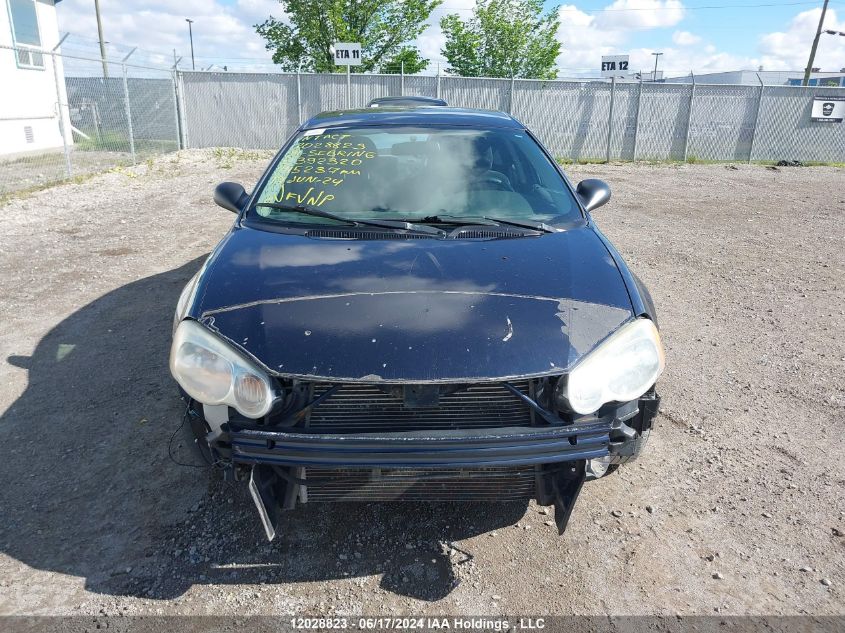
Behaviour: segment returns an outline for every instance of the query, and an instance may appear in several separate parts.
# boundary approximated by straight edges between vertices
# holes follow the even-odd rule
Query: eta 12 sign
[[[629,74],[629,55],[615,55],[613,56],[602,56],[601,73],[601,77],[623,77]]]
[[[339,42],[334,44],[334,61],[335,65],[344,66],[356,66],[361,65],[362,61],[361,50],[361,43],[347,43]]]

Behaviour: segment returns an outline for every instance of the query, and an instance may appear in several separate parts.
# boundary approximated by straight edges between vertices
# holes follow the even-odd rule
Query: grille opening
[[[423,407],[406,405],[402,395],[376,385],[347,384],[310,411],[307,424],[310,429],[322,432],[346,433],[361,432],[501,428],[516,426],[532,426],[531,410],[527,405],[499,383],[471,385],[454,393],[440,394],[437,406]],[[334,385],[330,383],[315,383],[312,396],[318,397]],[[529,380],[510,383],[525,394],[529,394]]]
[[[410,469],[374,470],[370,469],[338,469],[311,467],[305,469],[308,502],[388,501],[512,501],[533,498],[535,491],[535,471],[531,468],[436,469],[438,470]]]
[[[24,129],[25,139],[27,144],[31,144],[34,143],[34,132],[32,126],[27,125],[22,129]]]

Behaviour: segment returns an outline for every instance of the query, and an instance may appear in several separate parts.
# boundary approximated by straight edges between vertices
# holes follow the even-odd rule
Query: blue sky
[[[602,54],[630,54],[632,69],[649,70],[653,64],[652,50],[662,51],[661,68],[671,75],[738,69],[799,70],[804,66],[820,12],[822,1],[778,0],[579,0],[560,4],[562,53],[558,61],[560,77],[597,75]],[[266,70],[272,67],[262,41],[251,26],[270,15],[283,16],[282,6],[274,0],[124,0],[100,0],[111,58],[136,46],[141,47],[134,60],[152,63],[172,62],[173,49],[186,59],[190,58],[185,17],[193,18],[197,68],[226,65],[232,70]],[[96,53],[96,27],[91,0],[65,0],[57,6],[62,31],[71,31],[65,51]],[[468,18],[476,0],[445,0],[416,44],[436,68],[443,40],[438,24],[441,15],[454,12]],[[826,71],[836,71],[845,66],[845,37],[823,36],[816,64]],[[824,27],[845,32],[845,0],[832,0]],[[556,3],[545,3],[550,10]]]
[[[786,31],[791,21],[797,14],[818,8],[822,3],[817,1],[775,0],[696,0],[683,3],[685,10],[683,19],[674,27],[631,32],[630,45],[636,48],[665,48],[674,47],[673,34],[679,30],[695,34],[713,45],[717,49],[741,58],[759,58],[758,38],[767,34]],[[600,0],[587,0],[576,4],[586,11],[600,9],[611,4]],[[841,6],[840,14],[845,18],[845,3],[832,3],[831,7]],[[676,63],[673,70],[682,72],[687,71]],[[809,48],[809,40],[803,54],[805,59]],[[755,8],[747,5],[772,5]],[[845,66],[845,56],[842,56],[841,66]],[[730,7],[708,9],[699,7],[709,7]],[[807,61],[802,58],[801,68]],[[667,64],[672,65],[671,60],[667,58]],[[817,25],[817,15],[814,20]]]

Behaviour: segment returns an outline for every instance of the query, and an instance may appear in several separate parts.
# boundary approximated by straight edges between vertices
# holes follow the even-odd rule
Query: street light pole
[[[187,23],[188,23],[189,27],[190,48],[191,50],[192,70],[195,70],[194,49],[193,45],[192,32],[192,26],[193,20],[185,18]]]
[[[94,0],[95,9],[98,32],[100,53],[101,57],[104,78],[106,79],[109,77],[108,72],[108,66],[106,58],[105,44],[104,40],[101,16],[99,4],[99,0]]]
[[[803,79],[802,85],[806,87],[808,85],[820,37],[822,30],[823,24],[828,6],[828,0],[824,0],[823,8],[813,43],[811,49],[810,55]]]
[[[658,61],[660,56],[664,54],[665,53],[659,52],[654,52],[651,54],[655,56],[655,63],[652,81],[656,82],[657,81],[657,77]]]

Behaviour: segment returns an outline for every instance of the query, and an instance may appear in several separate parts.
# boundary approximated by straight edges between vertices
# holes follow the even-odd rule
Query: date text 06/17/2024
[[[295,617],[290,620],[291,628],[299,630],[343,630],[350,629],[384,631],[409,630],[450,630],[482,632],[487,631],[499,632],[513,630],[541,630],[545,628],[545,618],[520,617],[513,623],[504,618],[460,617],[420,617],[406,616],[404,617],[362,617],[355,619],[340,617]]]

